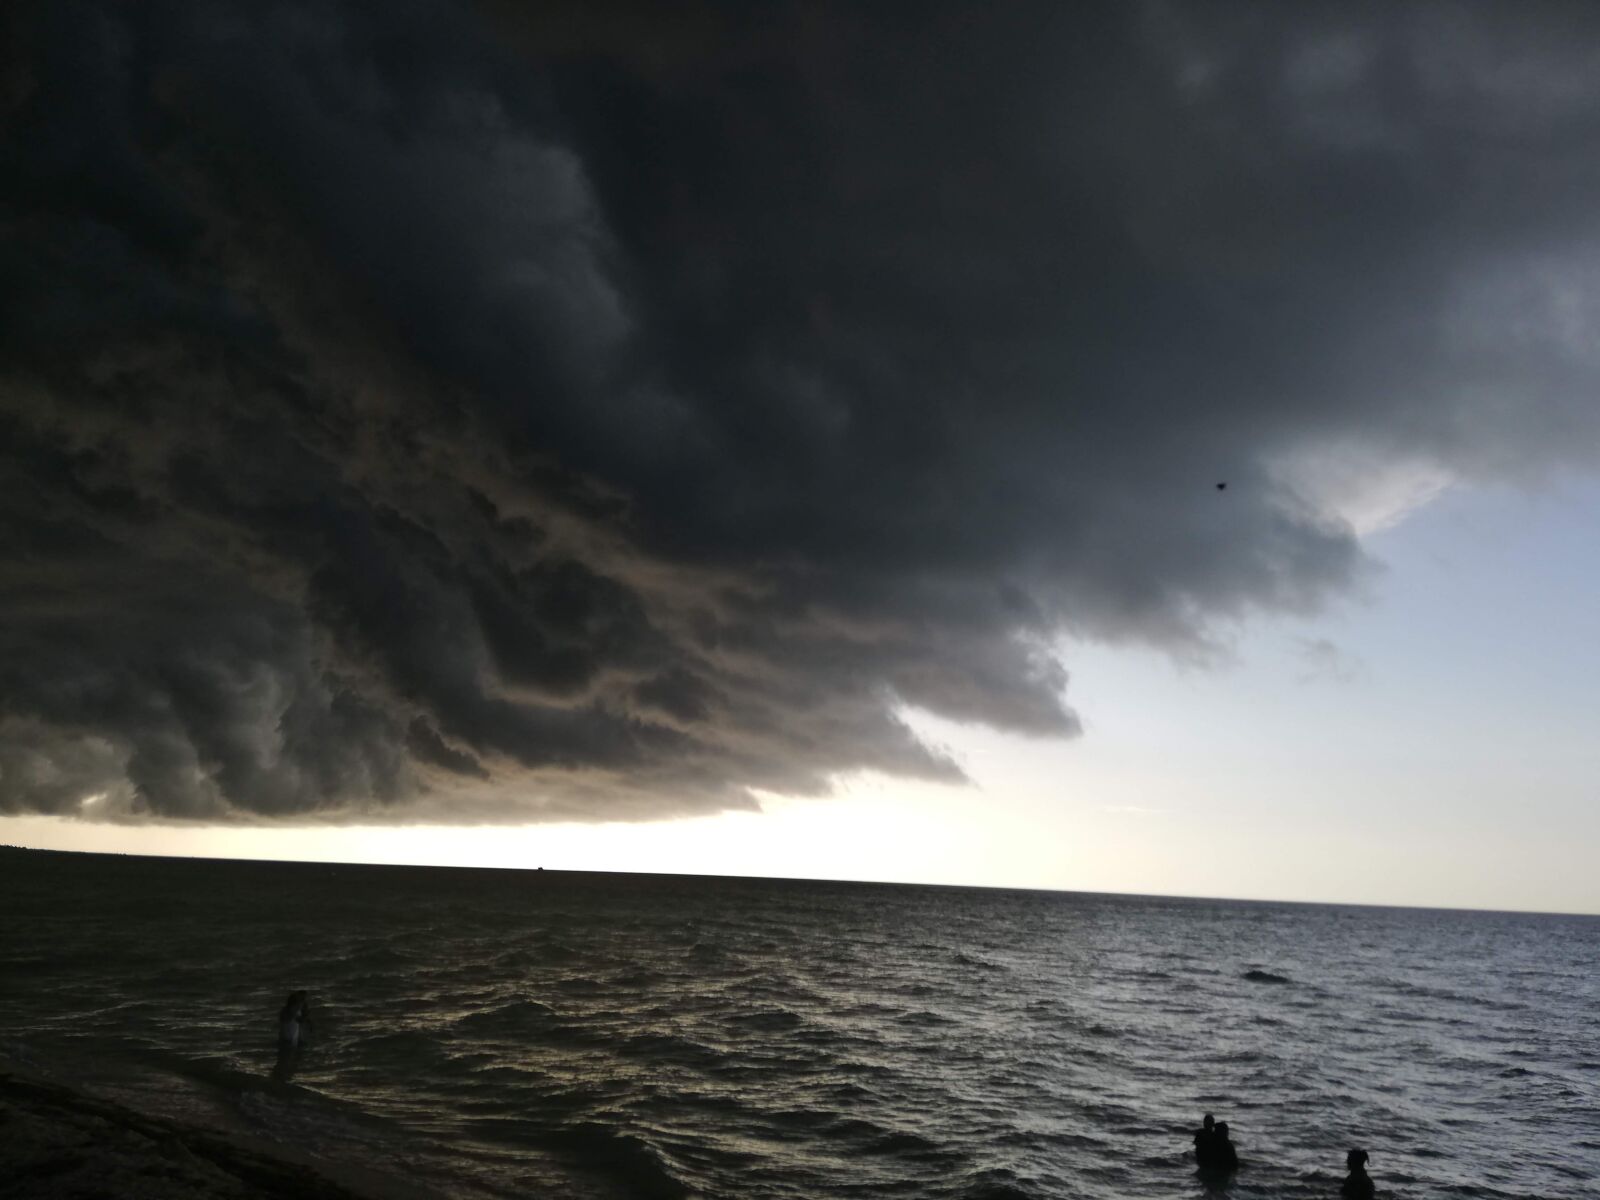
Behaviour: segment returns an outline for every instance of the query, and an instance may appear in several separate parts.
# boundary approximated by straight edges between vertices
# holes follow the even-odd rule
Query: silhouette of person
[[[1230,1139],[1228,1123],[1218,1121],[1212,1129],[1210,1139],[1204,1143],[1205,1152],[1202,1156],[1197,1142],[1197,1158],[1201,1170],[1210,1175],[1223,1175],[1235,1171],[1239,1164],[1236,1149]]]
[[[1215,1123],[1214,1116],[1210,1113],[1206,1113],[1203,1118],[1202,1127],[1194,1132],[1193,1140],[1197,1164],[1203,1167],[1207,1165],[1215,1138],[1214,1129]]]
[[[300,990],[290,993],[280,1012],[278,1019],[277,1061],[273,1071],[273,1079],[284,1083],[291,1077],[299,1051],[306,1043],[312,1024],[307,992]]]
[[[290,993],[280,1013],[278,1040],[280,1050],[294,1050],[300,1048],[305,1042],[312,1025],[307,992],[300,990]]]
[[[1342,1184],[1340,1193],[1342,1200],[1375,1200],[1375,1183],[1366,1172],[1365,1165],[1369,1157],[1368,1152],[1361,1149],[1351,1149],[1347,1154],[1346,1163],[1349,1174]]]

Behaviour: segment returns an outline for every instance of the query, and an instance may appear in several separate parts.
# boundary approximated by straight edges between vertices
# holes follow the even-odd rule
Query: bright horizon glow
[[[616,827],[585,825],[442,827],[406,826],[344,826],[332,830],[295,827],[241,830],[212,827],[90,826],[61,817],[10,818],[7,822],[25,848],[139,856],[338,864],[672,875],[713,878],[760,878],[965,887],[1276,903],[1291,903],[1600,916],[1600,909],[1457,903],[1419,899],[1357,899],[1271,893],[1187,891],[1159,888],[1073,886],[1025,881],[999,882],[900,875],[878,866],[878,874],[808,874],[802,863],[791,870],[668,869],[661,860],[684,840],[706,841],[707,825],[769,820],[771,814],[732,813],[622,826],[637,836],[615,838]],[[520,861],[522,854],[543,850],[560,861]],[[826,806],[838,799],[798,802]],[[588,836],[597,831],[608,831],[601,839]],[[735,841],[742,851],[749,843]]]
[[[1600,648],[1592,637],[1593,613],[1600,610],[1600,487],[1535,498],[1509,492],[1449,493],[1368,539],[1387,569],[1368,597],[1309,620],[1263,619],[1238,630],[1230,665],[1184,669],[1152,651],[1069,644],[1070,700],[1084,717],[1085,736],[1069,743],[1037,742],[909,713],[919,732],[954,751],[976,784],[962,789],[868,776],[845,779],[828,799],[761,798],[765,810],[642,823],[508,826],[124,826],[45,816],[0,819],[0,841],[43,848],[208,857],[856,880],[1226,898],[1600,914],[1590,849],[1600,842],[1600,755],[1587,724],[1600,705]]]

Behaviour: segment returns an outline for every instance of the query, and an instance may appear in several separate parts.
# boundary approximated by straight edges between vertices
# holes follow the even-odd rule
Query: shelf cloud
[[[1037,737],[1075,736],[1061,634],[1193,650],[1252,613],[1314,611],[1368,571],[1360,539],[1446,487],[1533,481],[1594,464],[1600,440],[1597,34],[1572,36],[1585,10],[1433,6],[953,5],[591,6],[52,2],[8,9],[0,123],[0,811],[126,820],[474,821],[643,819],[755,805],[751,790],[816,795],[850,771],[960,782],[961,767],[901,719],[908,707]]]

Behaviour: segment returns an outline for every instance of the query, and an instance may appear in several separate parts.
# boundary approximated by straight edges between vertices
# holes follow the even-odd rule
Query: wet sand
[[[433,1193],[392,1180],[331,1168],[341,1177],[336,1183],[327,1166],[294,1161],[275,1148],[245,1143],[244,1139],[149,1116],[0,1063],[0,1200],[185,1200],[202,1197],[275,1198],[299,1197],[308,1200],[419,1200]]]

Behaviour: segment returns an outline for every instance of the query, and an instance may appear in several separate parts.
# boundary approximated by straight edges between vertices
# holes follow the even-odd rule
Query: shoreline
[[[10,1200],[102,1200],[111,1195],[123,1200],[185,1200],[192,1197],[231,1197],[254,1200],[300,1197],[310,1200],[436,1200],[437,1192],[361,1169],[329,1164],[245,1137],[141,1112],[68,1086],[0,1058],[0,1181],[0,1197]]]

